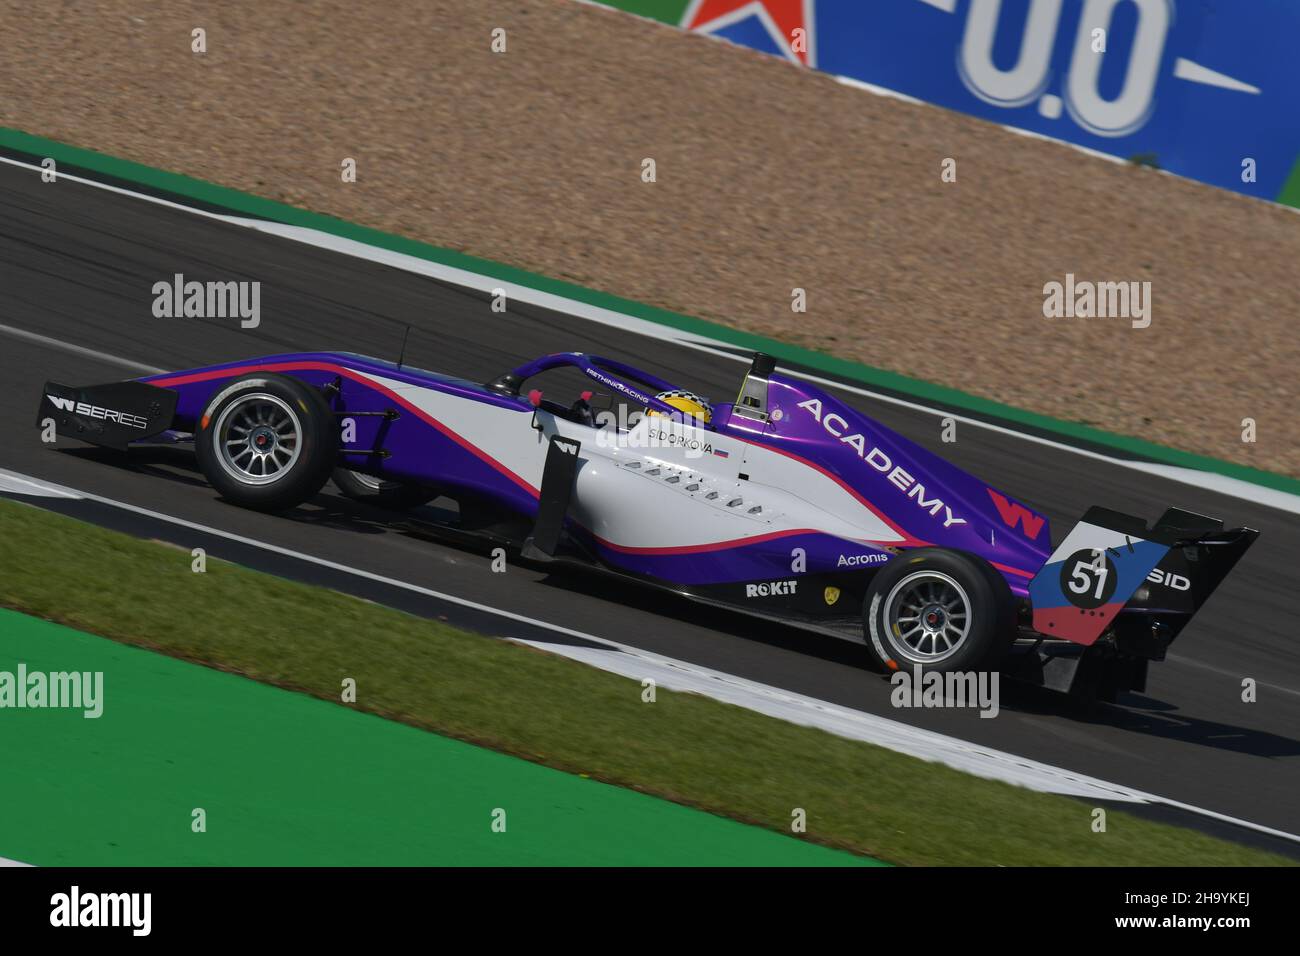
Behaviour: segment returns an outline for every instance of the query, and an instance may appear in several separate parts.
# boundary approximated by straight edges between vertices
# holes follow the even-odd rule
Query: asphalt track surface
[[[33,424],[40,388],[47,379],[82,385],[138,375],[93,354],[102,353],[172,370],[286,351],[344,349],[395,358],[409,323],[408,363],[484,381],[541,353],[579,349],[633,362],[722,401],[735,394],[743,365],[546,310],[512,303],[506,314],[491,313],[487,296],[404,272],[64,180],[48,185],[34,171],[3,165],[0,174],[0,323],[91,350],[77,353],[0,333],[0,467],[359,568],[1070,769],[1292,833],[1300,833],[1300,648],[1298,644],[1300,517],[964,424],[953,444],[939,445],[940,424],[935,415],[846,395],[848,401],[1050,516],[1056,541],[1093,502],[1152,518],[1170,503],[1261,529],[1260,540],[1176,644],[1169,660],[1153,666],[1147,694],[1126,696],[1117,706],[1082,707],[1049,692],[1003,685],[1001,715],[981,720],[974,711],[894,709],[886,682],[865,669],[865,650],[854,645],[728,614],[654,592],[518,567],[492,574],[487,557],[437,544],[403,529],[401,517],[355,506],[330,492],[287,516],[247,512],[220,501],[183,456],[150,451],[126,457],[64,442],[56,449],[42,445]],[[152,285],[177,273],[198,280],[259,280],[262,284],[261,327],[243,331],[236,320],[154,319]],[[1242,678],[1258,680],[1258,702],[1242,703]],[[943,355],[917,349],[918,373]],[[855,334],[869,335],[872,318],[854,318]],[[490,633],[509,633],[509,622],[483,628]],[[1173,376],[1161,375],[1159,387],[1178,388]]]

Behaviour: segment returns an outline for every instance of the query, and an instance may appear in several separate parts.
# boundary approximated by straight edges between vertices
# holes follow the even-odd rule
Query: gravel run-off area
[[[0,3],[0,124],[117,155],[1067,419],[1249,465],[1300,476],[1295,377],[1300,365],[1294,311],[1300,228],[1296,212],[1139,167],[1106,161],[940,109],[881,97],[757,53],[572,0],[427,0],[201,3],[83,0],[33,5],[5,0]],[[1044,286],[1069,274],[1083,281],[1150,282],[1151,325],[1137,329],[1125,318],[1044,318]],[[207,53],[191,52],[193,29],[206,30]],[[807,313],[791,311],[793,289],[806,289]],[[1244,418],[1257,421],[1258,442],[1242,443]],[[339,165],[356,159],[357,182],[343,183]],[[490,50],[496,27],[506,29],[506,53]],[[941,181],[944,159],[956,160],[956,182]],[[655,160],[657,182],[641,179],[645,158]],[[142,313],[152,300],[148,283],[140,289]]]

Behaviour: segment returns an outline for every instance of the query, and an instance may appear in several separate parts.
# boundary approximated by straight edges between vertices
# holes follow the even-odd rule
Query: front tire
[[[315,496],[321,490],[337,459],[338,433],[334,415],[323,395],[303,382],[280,375],[256,373],[237,378],[212,397],[204,411],[194,440],[199,464],[209,483],[228,501],[257,510],[289,509]]]
[[[883,664],[909,670],[919,665],[923,672],[967,671],[996,668],[1015,638],[1012,596],[1004,578],[985,561],[968,553],[935,548],[925,548],[904,553],[877,572],[864,599],[864,629],[869,647]]]

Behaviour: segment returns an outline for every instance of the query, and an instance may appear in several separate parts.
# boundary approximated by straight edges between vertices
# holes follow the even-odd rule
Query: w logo
[[[1037,515],[1021,504],[1012,502],[1002,495],[992,489],[986,489],[997,509],[1002,520],[1008,527],[1015,528],[1017,523],[1021,524],[1025,535],[1032,540],[1036,540],[1043,526],[1045,519]]]
[[[70,412],[75,412],[75,401],[68,398],[58,397],[47,394],[47,399],[58,409]]]

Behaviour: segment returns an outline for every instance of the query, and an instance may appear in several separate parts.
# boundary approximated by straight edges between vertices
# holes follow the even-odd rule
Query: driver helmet
[[[704,398],[692,392],[681,389],[673,389],[656,394],[656,398],[694,418],[708,425],[711,421],[712,407]],[[664,414],[650,408],[646,414],[653,415],[659,415]]]

